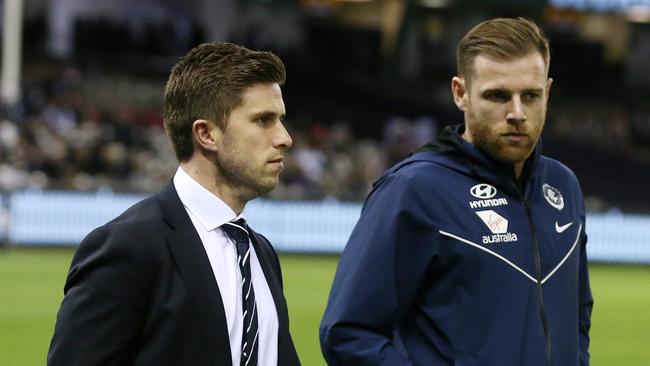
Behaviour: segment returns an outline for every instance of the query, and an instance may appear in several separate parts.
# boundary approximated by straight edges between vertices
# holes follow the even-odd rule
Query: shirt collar
[[[205,229],[207,231],[214,230],[229,221],[244,217],[245,209],[240,215],[236,215],[234,211],[221,199],[200,184],[190,176],[179,166],[173,179],[173,182],[181,201],[186,209],[192,213]]]

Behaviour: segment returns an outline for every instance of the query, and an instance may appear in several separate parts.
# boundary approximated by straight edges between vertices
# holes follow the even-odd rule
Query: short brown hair
[[[484,55],[500,61],[506,61],[525,56],[533,51],[538,51],[541,55],[547,68],[550,61],[550,50],[548,40],[542,31],[532,20],[521,18],[497,18],[485,21],[472,28],[463,38],[458,45],[456,50],[457,62],[457,72],[459,76],[469,80],[473,73],[473,62],[478,55]]]
[[[163,118],[165,129],[179,161],[188,161],[194,152],[192,133],[193,122],[198,119],[208,119],[214,121],[220,128],[225,129],[228,116],[241,102],[242,95],[246,88],[258,83],[277,83],[282,86],[286,78],[285,67],[281,60],[271,52],[254,51],[235,44],[223,42],[213,42],[202,44],[194,48],[172,68],[165,90]]]

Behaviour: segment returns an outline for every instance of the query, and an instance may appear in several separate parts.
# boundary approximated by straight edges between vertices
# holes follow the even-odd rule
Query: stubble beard
[[[492,131],[485,122],[474,123],[471,133],[474,145],[479,149],[485,152],[493,158],[498,161],[505,163],[513,164],[525,161],[533,151],[536,145],[537,140],[531,131],[527,130],[530,138],[522,142],[507,141],[499,132]]]
[[[242,201],[246,202],[268,193],[276,187],[278,182],[278,177],[276,176],[273,182],[269,177],[263,176],[256,177],[251,171],[250,162],[244,162],[239,159],[218,159],[216,160],[217,170],[228,187],[232,189]]]

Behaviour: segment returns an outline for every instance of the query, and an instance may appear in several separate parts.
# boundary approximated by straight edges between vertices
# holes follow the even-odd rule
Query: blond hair
[[[485,21],[472,28],[459,43],[456,50],[458,75],[468,81],[474,73],[473,64],[476,57],[482,55],[501,61],[508,61],[525,56],[531,52],[538,51],[542,57],[547,69],[550,62],[550,53],[549,42],[543,32],[532,20],[521,18],[497,18]]]

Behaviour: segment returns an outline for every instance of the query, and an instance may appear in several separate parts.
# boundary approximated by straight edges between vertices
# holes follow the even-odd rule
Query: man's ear
[[[452,94],[454,99],[454,102],[459,109],[464,112],[466,108],[467,98],[468,97],[466,88],[465,79],[457,76],[452,78],[451,85]]]
[[[546,90],[546,94],[547,102],[550,95],[550,91],[553,81],[552,77],[547,79]]]
[[[192,129],[192,134],[195,145],[196,146],[203,150],[214,151],[216,152],[223,135],[223,133],[219,127],[213,121],[202,119],[198,119],[193,122]]]

